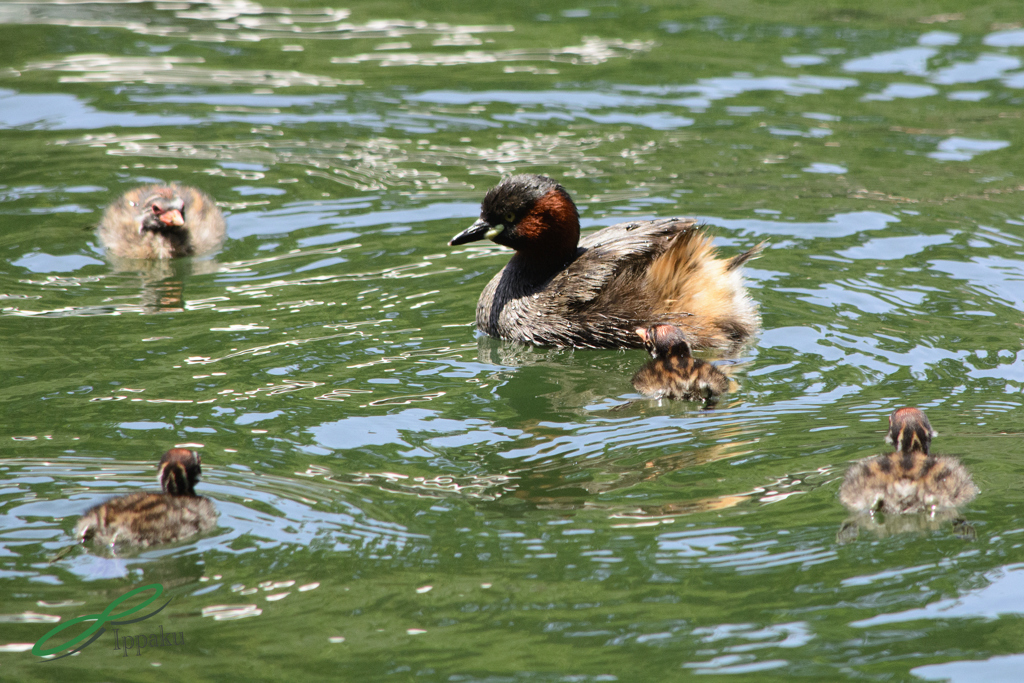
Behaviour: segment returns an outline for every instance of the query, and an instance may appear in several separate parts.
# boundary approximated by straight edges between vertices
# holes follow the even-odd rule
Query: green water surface
[[[910,680],[1017,681],[1024,662],[1024,544],[1021,425],[1024,379],[1024,212],[1018,159],[1024,140],[1024,11],[1014,2],[676,2],[364,3],[328,7],[318,0],[137,2],[0,2],[0,676],[3,680],[432,681]],[[726,257],[769,240],[770,245],[745,271],[765,329],[733,365],[737,388],[714,408],[642,399],[629,383],[643,352],[535,349],[477,337],[473,323],[477,295],[509,255],[489,242],[449,248],[445,242],[475,219],[484,191],[512,171],[551,174],[575,196],[585,229],[654,216],[699,216]],[[951,520],[918,518],[864,526],[856,540],[840,545],[835,535],[848,516],[836,494],[849,461],[883,452],[887,414],[904,404],[922,407],[939,433],[933,450],[961,457],[982,493],[961,512],[973,534],[954,533]],[[116,555],[70,545],[77,515],[113,494],[153,487],[158,454],[179,443],[203,453],[202,491],[221,513],[216,531],[175,545]],[[107,262],[92,231],[105,204],[133,185],[184,181],[212,194],[227,215],[228,241],[214,256],[127,268]],[[28,649],[48,631],[153,582],[163,586],[164,611],[120,633],[181,632],[185,644],[115,651],[113,628],[77,655],[46,663]]]

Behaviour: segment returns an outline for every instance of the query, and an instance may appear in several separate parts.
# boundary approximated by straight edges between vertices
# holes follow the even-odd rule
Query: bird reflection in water
[[[614,519],[627,519],[640,523],[673,518],[678,516],[733,507],[758,495],[757,491],[726,492],[719,495],[707,495],[679,500],[675,494],[667,501],[658,501],[658,496],[647,497],[645,502],[637,504],[623,494],[630,489],[647,485],[693,468],[698,468],[722,460],[751,455],[754,443],[748,436],[757,427],[745,422],[735,421],[716,425],[702,432],[702,440],[711,439],[709,445],[686,448],[669,454],[639,459],[634,451],[629,457],[619,454],[586,459],[554,459],[509,471],[514,477],[515,488],[506,492],[502,502],[506,507],[513,500],[535,509],[571,511],[582,510],[599,511]]]
[[[191,276],[218,272],[223,266],[213,259],[159,260],[122,259],[117,257],[109,257],[115,273],[107,281],[107,288],[133,291],[131,294],[114,294],[104,299],[103,306],[111,306],[119,312],[132,312],[144,314],[156,314],[182,312],[186,307],[186,281]],[[138,276],[122,284],[122,280],[132,274]]]

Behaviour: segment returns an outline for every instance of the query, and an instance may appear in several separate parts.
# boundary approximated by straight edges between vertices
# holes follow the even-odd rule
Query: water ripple
[[[471,50],[459,54],[445,53],[421,53],[391,52],[365,53],[349,57],[331,57],[331,64],[356,64],[368,62],[375,62],[382,66],[450,66],[470,64],[483,64],[505,62],[538,61],[596,65],[617,57],[624,57],[634,53],[650,51],[654,46],[654,41],[624,41],[620,39],[606,39],[598,37],[584,37],[582,45],[545,49],[516,49],[491,51]]]
[[[1004,615],[1021,615],[1024,611],[1014,599],[1024,588],[1024,565],[1014,564],[998,567],[976,578],[978,583],[984,583],[982,587],[967,591],[957,597],[938,600],[922,608],[884,614],[852,622],[851,626],[858,628],[867,628],[910,621],[964,619],[994,620]]]
[[[144,57],[140,56],[122,57],[99,54],[77,54],[60,60],[31,62],[19,68],[18,72],[49,71],[77,74],[59,76],[59,83],[142,83],[158,85],[243,85],[276,88],[303,86],[332,88],[347,85],[362,85],[362,80],[343,80],[291,71],[211,68],[203,68],[191,65],[203,64],[205,60],[199,57]],[[0,73],[0,77],[13,75]]]
[[[0,5],[0,24],[49,25],[124,29],[140,35],[166,37],[200,42],[255,41],[286,38],[345,40],[391,38],[415,35],[437,35],[439,44],[461,45],[478,43],[474,34],[511,32],[514,27],[507,25],[454,25],[443,22],[412,21],[393,19],[375,19],[359,25],[345,20],[351,15],[348,9],[267,7],[252,0],[208,0],[190,3],[158,3],[154,8],[142,0],[107,0],[93,3],[23,2]],[[182,21],[178,22],[160,14],[165,12]],[[151,20],[154,10],[160,17],[159,21]]]

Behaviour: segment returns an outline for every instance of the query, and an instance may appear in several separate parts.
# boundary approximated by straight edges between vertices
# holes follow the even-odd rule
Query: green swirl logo
[[[144,616],[129,620],[123,620],[127,617],[140,611],[158,599],[163,593],[163,585],[154,583],[136,588],[117,598],[100,614],[89,614],[77,617],[52,629],[35,643],[31,651],[35,655],[43,657],[54,654],[66,648],[75,648],[66,654],[46,661],[54,661],[70,655],[82,650],[106,632],[106,624],[119,625],[133,623],[150,618],[164,609],[170,600],[158,609]],[[83,622],[95,620],[95,623],[80,634],[54,647],[44,648],[44,644],[53,637],[71,627]],[[155,591],[153,595],[139,604],[122,612],[113,613],[122,603],[139,594],[150,590]],[[82,646],[77,644],[86,639]]]

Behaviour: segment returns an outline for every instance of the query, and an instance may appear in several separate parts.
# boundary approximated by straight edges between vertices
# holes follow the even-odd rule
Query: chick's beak
[[[646,343],[649,341],[649,337],[647,329],[643,328],[636,328],[635,331],[637,335],[641,338],[644,343]]]
[[[172,209],[164,212],[159,216],[159,220],[166,225],[174,227],[180,227],[184,225],[184,219],[180,210]]]

